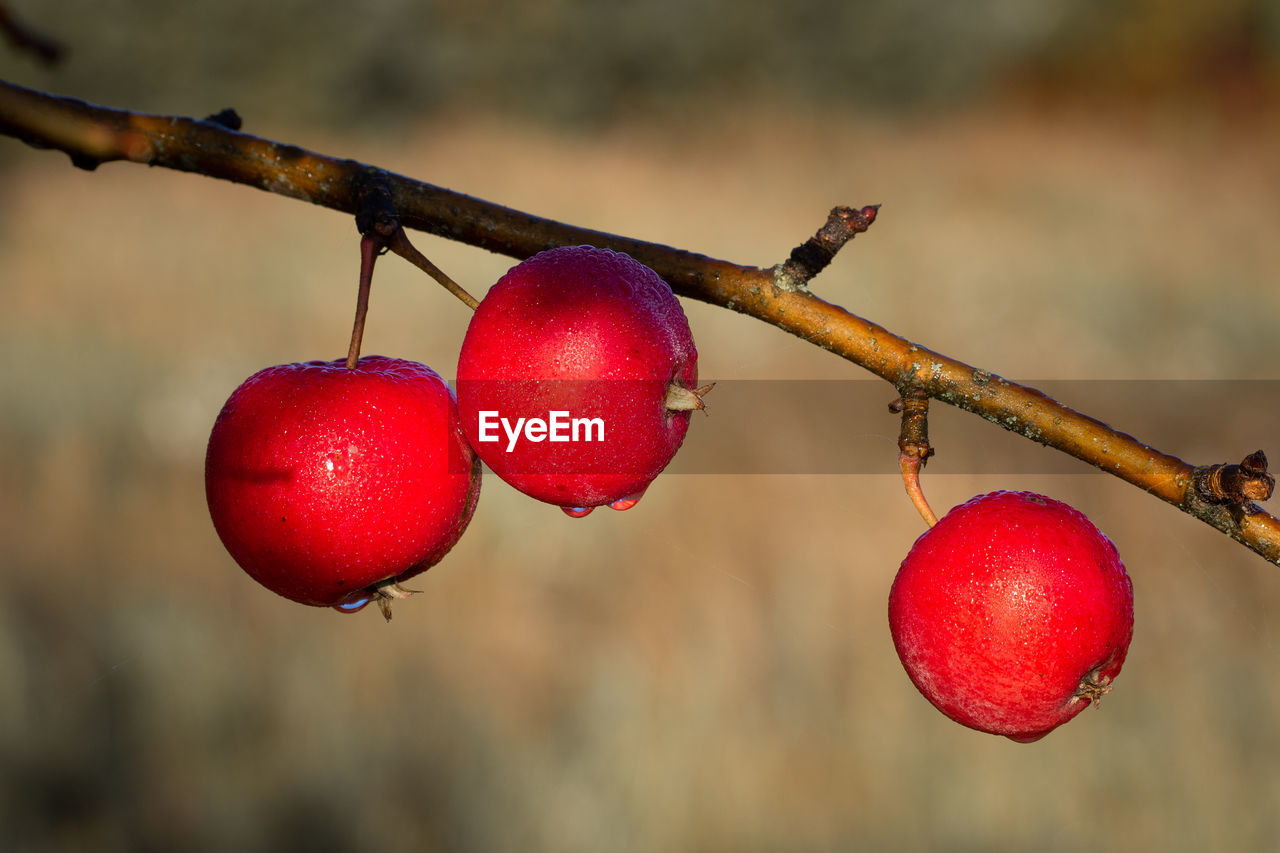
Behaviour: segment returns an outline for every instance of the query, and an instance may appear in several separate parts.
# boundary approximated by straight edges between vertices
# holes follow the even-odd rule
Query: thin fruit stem
[[[366,320],[374,265],[381,250],[382,238],[370,236],[362,236],[360,245],[361,259],[358,298],[346,366],[350,370],[357,369]]]
[[[890,412],[901,414],[901,429],[898,444],[900,449],[899,466],[906,492],[919,513],[930,527],[935,526],[938,520],[924,496],[919,482],[919,472],[934,452],[928,438],[928,423],[927,419],[929,399],[923,390],[913,387],[903,388],[901,396],[889,405]]]
[[[926,523],[931,527],[937,524],[938,519],[925,498],[919,482],[919,472],[925,461],[923,458],[904,452],[899,455],[899,466],[906,491],[912,503]]]
[[[407,260],[432,277],[473,311],[478,307],[479,302],[464,289],[416,249],[409,240],[402,227],[398,227],[387,237],[387,249]]]

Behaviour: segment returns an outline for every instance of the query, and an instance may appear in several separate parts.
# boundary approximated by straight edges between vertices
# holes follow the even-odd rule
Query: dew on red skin
[[[891,600],[890,619],[899,653],[916,686],[944,713],[963,724],[1025,742],[1038,739],[1092,703],[1078,699],[1083,677],[1109,685],[1123,662],[1132,631],[1132,587],[1111,543],[1081,514],[1061,503],[1025,493],[995,493],[973,499],[919,539],[900,571]]]
[[[545,252],[514,267],[491,288],[474,315],[460,351],[458,373],[459,408],[470,442],[494,473],[519,490],[539,500],[570,508],[602,506],[630,499],[656,477],[679,448],[689,424],[689,412],[669,412],[665,401],[671,383],[697,387],[696,353],[688,323],[668,284],[626,255],[588,247],[569,247]],[[518,418],[548,418],[552,410],[604,424],[601,440],[555,443],[537,438],[508,443],[480,437],[479,413],[492,412],[516,424]]]
[[[360,611],[369,605],[373,601],[372,597],[363,594],[346,601],[332,606],[334,610],[344,613],[355,613]]]
[[[560,508],[565,514],[573,518],[581,518],[587,516],[593,511],[594,507],[574,507],[564,506]]]
[[[637,505],[640,500],[643,496],[642,492],[624,497],[607,504],[611,509],[619,511],[624,511],[632,508]]]
[[[467,527],[479,493],[479,466],[458,427],[446,384],[425,365],[368,355],[353,372],[342,361],[284,364],[258,372],[232,394],[213,429],[206,461],[206,493],[215,527],[234,559],[251,577],[279,594],[305,604],[355,612],[369,602],[367,587],[383,578],[416,574],[441,560]]]

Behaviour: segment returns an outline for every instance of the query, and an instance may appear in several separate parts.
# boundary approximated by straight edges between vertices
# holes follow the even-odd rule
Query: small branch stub
[[[215,124],[233,131],[240,131],[243,126],[243,121],[235,109],[231,108],[225,108],[218,112],[205,117],[204,121]]]
[[[1216,505],[1226,505],[1239,515],[1251,514],[1250,505],[1255,502],[1269,500],[1275,487],[1275,477],[1268,472],[1266,455],[1262,449],[1248,455],[1238,464],[1218,464],[1196,468],[1193,483],[1196,496],[1208,503]]]
[[[825,224],[803,244],[793,249],[787,261],[774,269],[778,288],[788,291],[804,290],[810,280],[829,265],[838,251],[857,234],[865,232],[875,220],[880,204],[865,206],[859,209],[839,205],[831,211]]]
[[[890,412],[901,414],[901,427],[899,441],[899,468],[907,494],[921,516],[930,527],[934,526],[938,519],[925,498],[919,482],[919,472],[935,452],[928,439],[927,418],[929,399],[925,392],[918,388],[907,388],[902,391],[902,396],[890,403],[889,408]]]

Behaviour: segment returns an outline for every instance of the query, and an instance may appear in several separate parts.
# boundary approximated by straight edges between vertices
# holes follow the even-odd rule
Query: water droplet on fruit
[[[569,507],[561,507],[562,511],[567,515],[574,518],[580,518],[584,517],[592,512],[595,507]]]
[[[360,611],[372,601],[372,598],[366,594],[361,593],[333,606],[334,609],[344,613],[354,613]]]
[[[625,511],[635,506],[643,496],[644,492],[642,491],[614,501],[609,504],[610,508],[619,511]]]

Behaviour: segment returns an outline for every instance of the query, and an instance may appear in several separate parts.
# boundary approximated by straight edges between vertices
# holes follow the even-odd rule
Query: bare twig
[[[787,261],[775,268],[778,286],[785,290],[802,290],[811,279],[828,266],[836,254],[845,244],[859,233],[865,232],[875,220],[881,205],[869,205],[857,210],[846,206],[835,207],[830,213],[827,221],[815,234],[804,243],[792,250]]]
[[[854,362],[900,388],[914,387],[930,397],[982,416],[1000,427],[1066,453],[1141,488],[1217,528],[1274,563],[1280,563],[1280,520],[1254,507],[1239,513],[1205,500],[1193,486],[1197,468],[1052,399],[1036,389],[1022,386],[915,344],[783,280],[785,264],[769,268],[741,265],[657,244],[560,223],[394,174],[387,174],[390,198],[402,225],[520,259],[559,245],[589,244],[623,251],[657,271],[678,294],[747,314]],[[229,130],[217,124],[179,117],[146,115],[98,107],[0,82],[0,132],[37,146],[65,151],[75,164],[89,169],[112,160],[128,160],[237,182],[353,214],[355,185],[370,167]]]

